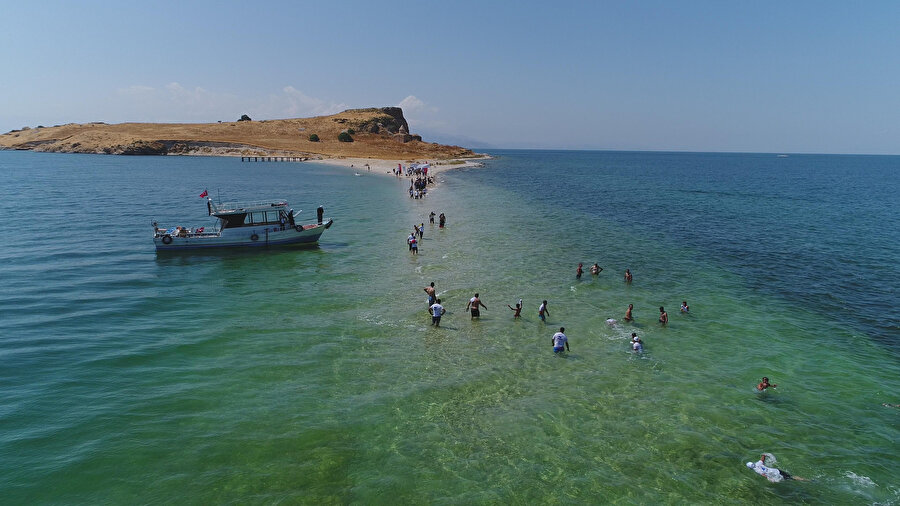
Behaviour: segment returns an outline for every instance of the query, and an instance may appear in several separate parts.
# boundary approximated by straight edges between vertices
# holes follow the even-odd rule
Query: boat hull
[[[333,219],[322,224],[291,227],[287,227],[283,230],[278,227],[242,227],[234,229],[224,229],[220,233],[206,234],[189,234],[182,236],[162,234],[158,233],[154,235],[154,243],[157,251],[177,251],[216,248],[260,248],[297,245],[315,246],[326,229],[332,225]]]

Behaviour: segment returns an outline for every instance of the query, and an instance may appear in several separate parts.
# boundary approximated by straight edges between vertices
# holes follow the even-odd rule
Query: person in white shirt
[[[441,304],[441,299],[437,299],[435,303],[430,306],[432,317],[432,326],[439,327],[441,316],[446,312],[445,308]]]
[[[776,483],[785,480],[789,480],[808,481],[804,478],[794,476],[783,470],[767,466],[766,466],[765,462],[767,455],[763,454],[758,462],[747,462],[746,466],[758,474],[765,477],[771,482]]]
[[[543,321],[545,321],[545,317],[549,315],[549,311],[547,307],[547,300],[543,300],[543,301],[539,308],[539,318]]]
[[[554,353],[559,353],[563,351],[569,351],[569,346],[568,342],[567,337],[564,333],[565,330],[564,327],[560,327],[559,331],[552,336],[551,341],[553,348]]]
[[[642,340],[638,337],[636,333],[632,333],[631,338],[633,351],[637,352],[639,353],[643,351]]]

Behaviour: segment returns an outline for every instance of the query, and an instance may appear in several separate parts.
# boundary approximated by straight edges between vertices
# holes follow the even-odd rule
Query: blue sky
[[[513,2],[467,1],[371,2],[321,1],[201,2],[4,2],[0,47],[0,130],[75,122],[106,121],[198,122],[231,121],[246,113],[256,120],[331,114],[347,108],[401,105],[413,131],[432,141],[507,148],[541,148],[900,154],[900,2],[724,1]]]

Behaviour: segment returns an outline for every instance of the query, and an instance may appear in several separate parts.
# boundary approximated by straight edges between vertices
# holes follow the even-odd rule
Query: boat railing
[[[186,228],[181,230],[173,231],[170,229],[157,228],[154,233],[154,238],[160,238],[168,235],[172,237],[188,238],[191,237],[212,237],[219,236],[220,232],[218,229],[198,231],[195,229],[190,229]]]
[[[218,203],[212,202],[212,210],[215,212],[231,211],[248,210],[260,210],[268,208],[286,207],[288,203],[284,200],[266,200],[268,201],[246,202],[234,202]]]

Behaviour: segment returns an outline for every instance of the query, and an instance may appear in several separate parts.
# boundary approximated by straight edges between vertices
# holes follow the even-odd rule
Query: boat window
[[[233,228],[242,226],[245,222],[246,218],[246,214],[230,214],[228,215],[222,215],[218,216],[221,221],[222,219],[222,228]]]

